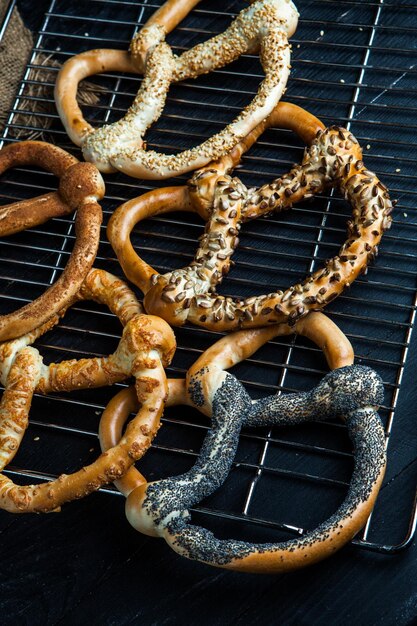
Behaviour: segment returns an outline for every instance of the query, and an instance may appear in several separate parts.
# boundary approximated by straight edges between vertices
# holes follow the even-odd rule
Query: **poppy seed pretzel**
[[[379,376],[370,368],[351,365],[354,356],[349,343],[339,330],[335,334],[330,321],[321,313],[312,313],[295,324],[299,331],[303,323],[307,329],[311,319],[316,327],[311,337],[320,345],[321,332],[334,353],[331,366],[340,367],[324,377],[320,384],[311,391],[273,396],[253,402],[238,380],[224,370],[246,358],[275,334],[289,334],[292,330],[286,325],[238,332],[223,338],[205,352],[188,371],[182,397],[178,390],[178,381],[173,381],[173,394],[169,380],[168,405],[182,403],[190,404],[212,416],[212,425],[204,441],[198,460],[191,470],[179,476],[149,483],[133,466],[116,485],[127,496],[126,515],[133,527],[147,535],[163,537],[174,550],[183,556],[221,568],[258,573],[278,573],[309,565],[327,557],[340,548],[362,528],[373,507],[384,475],[386,460],[384,430],[375,409],[383,400],[383,388]],[[235,453],[241,426],[290,425],[340,416],[345,421],[354,444],[354,471],[346,498],[334,515],[315,529],[296,539],[279,543],[255,544],[232,540],[218,540],[206,529],[192,524],[189,510],[221,485],[229,473]],[[118,441],[128,414],[136,409],[134,395],[127,389],[113,398],[103,414],[100,426],[101,449],[106,449]],[[344,337],[338,344],[332,345],[334,334]]]
[[[125,434],[116,445],[96,459],[93,463],[70,475],[63,474],[54,481],[35,485],[20,486],[0,473],[0,508],[16,513],[53,511],[65,502],[85,496],[120,476],[146,452],[158,428],[167,393],[167,385],[164,369],[170,362],[175,351],[175,338],[169,326],[161,319],[143,314],[141,306],[127,285],[115,277],[101,270],[91,270],[72,302],[89,299],[105,304],[118,316],[124,327],[122,338],[115,352],[111,356],[66,361],[45,366],[38,351],[29,345],[56,324],[65,311],[59,313],[42,326],[16,340],[0,344],[0,379],[5,389],[0,405],[0,471],[9,463],[17,451],[28,423],[28,416],[33,394],[89,388],[113,384],[135,376],[135,392],[140,408]]]
[[[126,276],[144,292],[144,305],[147,312],[160,316],[176,327],[188,322],[215,330],[226,331],[287,321],[290,325],[310,311],[321,309],[350,285],[376,255],[383,232],[391,226],[392,205],[387,190],[374,173],[365,168],[359,143],[350,132],[338,127],[325,128],[321,122],[302,109],[288,103],[280,103],[271,115],[228,155],[195,173],[187,187],[157,189],[121,205],[112,216],[107,229],[108,236]],[[337,255],[303,281],[291,287],[265,295],[246,298],[234,298],[218,295],[215,290],[229,270],[233,253],[239,242],[239,233],[242,222],[265,214],[290,208],[293,203],[313,196],[331,187],[337,187],[353,207],[352,218],[348,222],[348,238]],[[176,210],[195,211],[208,222],[193,262],[187,267],[161,275],[136,254],[130,241],[130,232],[141,219]],[[302,163],[271,183],[256,190],[248,190],[238,178],[232,178],[228,173],[238,163],[241,156],[268,126],[282,126],[295,130],[308,144]]]
[[[273,110],[285,90],[290,68],[290,47],[287,40],[296,30],[298,14],[291,0],[255,0],[238,15],[226,31],[196,46],[177,57],[165,40],[166,33],[186,14],[185,10],[175,22],[163,23],[150,20],[132,41],[130,58],[117,51],[96,50],[78,55],[66,62],[58,75],[55,92],[56,104],[63,123],[72,140],[82,147],[84,158],[92,162],[103,172],[109,173],[118,170],[137,178],[163,179],[196,169],[227,153]],[[196,77],[225,66],[243,54],[259,52],[265,75],[256,95],[235,120],[219,133],[193,148],[174,155],[170,155],[144,150],[143,137],[146,131],[161,115],[171,83]],[[132,66],[145,75],[132,105],[121,120],[94,130],[84,119],[75,99],[78,81],[94,73],[112,70],[132,71]],[[189,9],[197,3],[188,1]]]
[[[50,317],[66,306],[72,297],[79,289],[94,261],[99,243],[102,210],[98,202],[103,198],[105,190],[104,183],[100,174],[94,165],[80,162],[73,156],[56,146],[47,143],[35,141],[25,141],[8,145],[0,151],[0,174],[12,167],[32,165],[49,171],[60,178],[59,188],[57,192],[48,193],[32,199],[23,200],[0,207],[0,235],[10,235],[41,224],[53,217],[59,217],[77,210],[75,225],[75,244],[65,268],[59,279],[39,297],[16,311],[0,317],[0,340],[6,340],[25,334],[42,324]]]
[[[322,350],[330,369],[334,369],[352,365],[354,358],[353,348],[346,336],[330,318],[319,312],[312,312],[291,327],[283,324],[257,329],[250,329],[234,333],[219,340],[208,349],[190,369],[185,379],[168,379],[168,394],[166,406],[189,405],[211,418],[213,411],[213,398],[217,389],[223,382],[226,374],[224,370],[229,369],[252,355],[257,349],[270,340],[282,336],[297,335],[305,337],[314,343]],[[99,428],[100,443],[103,451],[115,445],[121,437],[123,426],[131,412],[137,412],[138,404],[134,387],[124,389],[111,399],[102,415]],[[147,484],[146,478],[133,466],[124,476],[113,482],[126,497],[140,485]],[[205,367],[208,362],[210,366],[204,373],[196,384],[189,382],[193,372]]]
[[[217,540],[209,530],[191,525],[188,509],[207,494],[198,486],[192,495],[186,492],[184,476],[151,485],[145,492],[141,487],[135,497],[142,498],[143,517],[135,521],[145,529],[152,527],[177,552],[183,556],[226,569],[257,573],[279,573],[317,562],[332,554],[353,538],[364,525],[373,507],[385,473],[386,462],[384,430],[376,409],[382,401],[383,395],[382,381],[372,369],[361,366],[350,366],[336,370],[325,376],[320,384],[308,393],[266,398],[253,405],[246,404],[248,410],[244,424],[248,426],[291,425],[318,419],[324,420],[339,417],[345,421],[354,447],[355,462],[349,489],[344,502],[330,518],[302,537],[284,542],[260,544],[231,540]],[[213,409],[221,419],[230,415],[229,425],[238,417],[234,411],[242,410],[244,390],[236,384],[236,379],[227,377],[213,399]],[[225,466],[227,457],[233,450],[231,441],[216,440],[215,460],[212,456],[211,441],[201,454],[202,463],[209,458],[210,478],[217,487],[217,470]],[[182,487],[173,499],[173,492],[179,481]],[[134,507],[133,494],[126,505]],[[191,470],[189,478],[194,479]]]

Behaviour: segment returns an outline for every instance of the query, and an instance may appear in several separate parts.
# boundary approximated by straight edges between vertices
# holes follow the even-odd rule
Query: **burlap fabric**
[[[9,112],[11,108],[30,53],[33,45],[32,34],[24,25],[19,13],[15,7],[6,31],[0,45],[0,130],[2,131]],[[8,0],[0,0],[0,24],[2,22],[9,3]]]
[[[51,142],[55,141],[52,134],[47,132],[56,117],[56,110],[54,104],[53,87],[60,63],[50,55],[42,54],[37,54],[32,61],[32,66],[28,75],[29,82],[25,82],[18,105],[19,112],[15,113],[8,128],[9,136],[22,139],[43,139]],[[32,33],[25,27],[16,7],[0,45],[0,137],[2,136],[22,78],[33,47],[33,40]],[[93,105],[98,103],[100,96],[106,89],[88,81],[82,81],[77,98],[80,105]],[[8,0],[0,0],[0,22],[1,24],[8,5]]]

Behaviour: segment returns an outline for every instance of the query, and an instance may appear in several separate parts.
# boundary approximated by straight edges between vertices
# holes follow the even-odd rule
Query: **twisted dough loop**
[[[353,348],[346,336],[325,314],[313,312],[291,327],[282,324],[264,328],[240,331],[222,338],[205,351],[189,369],[185,379],[168,379],[168,395],[166,406],[170,407],[182,404],[192,406],[211,418],[214,393],[225,379],[225,371],[249,357],[268,341],[277,337],[296,334],[307,338],[317,345],[323,352],[330,368],[335,369],[351,365],[354,360]],[[115,445],[121,436],[122,428],[130,413],[137,411],[137,401],[133,386],[119,392],[109,403],[102,415],[99,432],[102,449],[106,450]],[[148,481],[133,466],[122,478],[114,483],[126,497],[138,486]],[[198,402],[191,380],[201,372],[205,372],[199,382],[201,393]]]
[[[168,379],[168,395],[166,407],[182,404],[193,406],[210,418],[212,411],[212,400],[219,383],[224,377],[224,371],[248,358],[266,342],[276,337],[296,334],[307,338],[317,345],[323,352],[330,368],[335,369],[351,365],[354,360],[354,352],[351,344],[342,331],[325,314],[313,312],[291,327],[282,324],[264,328],[240,331],[222,338],[204,352],[191,367],[187,373],[187,380],[175,379]],[[103,451],[115,445],[120,438],[123,425],[130,413],[137,410],[137,401],[133,387],[120,391],[110,402],[103,414],[100,424],[100,439]],[[116,483],[120,490],[127,496],[137,485],[147,481],[135,468],[131,468],[127,474]],[[203,403],[196,403],[194,395],[190,394],[190,379],[198,372],[206,370],[206,374],[201,381]]]
[[[357,533],[364,524],[374,504],[385,470],[384,431],[374,407],[381,403],[383,396],[382,382],[370,368],[352,366],[353,354],[349,342],[333,323],[320,313],[312,313],[292,328],[284,325],[235,333],[222,339],[203,354],[187,373],[185,386],[176,381],[169,381],[168,405],[180,403],[190,404],[212,416],[212,426],[205,439],[197,462],[191,470],[180,476],[150,483],[133,467],[116,484],[126,496],[126,514],[132,526],[146,534],[163,537],[172,548],[183,556],[222,568],[253,572],[281,572],[307,565],[322,559],[341,547]],[[230,540],[218,540],[205,528],[192,526],[188,509],[212,493],[226,478],[232,464],[241,425],[295,424],[316,419],[327,419],[336,415],[345,419],[355,447],[355,467],[347,497],[336,513],[316,529],[297,539],[277,544],[254,544]],[[261,345],[274,336],[296,331],[307,334],[321,346],[324,337],[332,355],[331,364],[340,368],[328,374],[312,392],[269,397],[252,403],[241,384],[224,370],[248,357]],[[117,442],[128,414],[136,408],[131,390],[124,390],[111,401],[103,414],[100,426],[101,449],[106,449]]]
[[[56,104],[62,121],[71,139],[82,148],[85,159],[94,163],[103,172],[111,172],[117,169],[137,178],[161,179],[191,171],[227,153],[273,110],[283,93],[289,76],[290,58],[288,39],[296,30],[298,14],[291,0],[257,0],[239,14],[226,31],[176,57],[164,40],[166,35],[197,2],[177,2],[180,10],[174,21],[168,2],[162,7],[160,15],[146,23],[131,43],[131,55],[114,50],[95,50],[78,55],[65,63],[58,76],[55,91]],[[254,53],[259,51],[265,77],[251,103],[222,131],[198,146],[175,155],[167,155],[143,149],[143,137],[148,127],[161,116],[171,82],[193,78],[224,66],[246,53]],[[95,130],[84,119],[75,99],[79,80],[95,73],[115,70],[144,72],[144,79],[132,105],[125,116],[119,121]]]
[[[75,222],[75,244],[64,271],[55,283],[38,298],[14,312],[0,317],[0,340],[6,340],[25,334],[40,325],[68,304],[70,300],[79,289],[94,261],[98,247],[102,217],[101,207],[98,203],[104,196],[104,183],[98,170],[91,164],[78,162],[76,158],[56,146],[46,143],[34,141],[25,141],[6,146],[0,152],[0,174],[12,167],[28,165],[38,166],[51,172],[60,178],[58,191],[0,207],[0,235],[10,235],[43,223],[52,217],[59,217],[77,210],[77,216]]]
[[[5,389],[0,405],[0,470],[10,461],[18,448],[28,423],[28,415],[32,398],[34,392],[46,394],[52,391],[67,391],[113,384],[135,376],[135,394],[140,406],[136,416],[118,443],[100,456],[95,462],[70,475],[62,475],[52,482],[37,485],[19,486],[0,473],[0,507],[12,512],[47,512],[55,509],[65,502],[77,498],[81,498],[123,474],[130,466],[146,452],[158,428],[167,393],[167,385],[164,369],[170,362],[175,351],[175,338],[169,326],[161,319],[142,314],[141,306],[127,285],[115,277],[101,270],[91,270],[79,293],[74,296],[72,301],[91,299],[108,305],[124,325],[123,335],[116,351],[108,357],[73,360],[45,366],[37,350],[28,345],[56,324],[64,311],[39,328],[23,337],[0,345],[0,377]]]
[[[174,326],[180,326],[187,321],[215,330],[229,330],[259,326],[286,321],[292,325],[311,310],[320,310],[350,285],[376,255],[383,232],[391,226],[392,205],[387,190],[374,173],[365,168],[358,142],[347,130],[337,127],[324,128],[318,119],[294,105],[280,102],[271,116],[250,133],[229,155],[196,172],[187,186],[154,190],[120,206],[109,221],[107,234],[126,276],[144,292],[144,305],[147,312],[161,316]],[[244,299],[219,296],[215,290],[229,270],[232,255],[239,242],[239,231],[243,222],[261,215],[290,208],[293,203],[312,196],[330,187],[338,187],[353,207],[352,219],[348,221],[348,238],[337,255],[303,281],[282,291]],[[195,211],[208,222],[194,260],[188,267],[161,275],[136,254],[130,241],[131,230],[142,219],[174,210]],[[238,178],[232,178],[228,173],[239,161],[241,156],[268,126],[281,126],[295,130],[309,145],[305,152],[302,164],[294,166],[290,172],[255,191],[248,190]]]
[[[117,71],[129,73],[143,73],[147,51],[154,42],[148,41],[144,33],[143,39],[144,46],[141,51],[138,44],[136,48],[136,54],[132,56],[126,51],[107,49],[97,49],[84,52],[69,59],[62,67],[58,74],[55,86],[55,99],[57,108],[63,124],[70,138],[77,146],[81,146],[86,135],[94,129],[84,118],[77,101],[78,84],[89,76],[109,71]],[[169,0],[151,16],[140,32],[148,33],[153,30],[149,27],[162,28],[167,34],[176,27],[200,0]]]

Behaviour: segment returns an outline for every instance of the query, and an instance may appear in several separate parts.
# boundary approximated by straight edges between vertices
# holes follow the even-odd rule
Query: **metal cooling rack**
[[[297,0],[301,18],[293,43],[293,68],[286,99],[309,109],[326,123],[344,124],[357,136],[364,148],[366,162],[390,188],[393,197],[399,199],[394,227],[384,236],[378,261],[345,293],[326,310],[352,340],[359,362],[375,367],[385,380],[386,398],[380,413],[386,429],[389,462],[386,480],[372,517],[354,545],[391,554],[409,545],[416,529],[416,502],[413,494],[403,489],[398,479],[408,460],[402,432],[416,432],[411,419],[398,411],[415,314],[417,258],[417,215],[413,206],[416,157],[410,146],[410,132],[417,128],[414,101],[417,82],[417,6],[416,2],[381,1]],[[236,462],[225,486],[193,512],[219,533],[279,540],[303,532],[332,512],[343,499],[353,462],[344,426],[336,423],[307,425],[297,429],[248,430],[242,434]],[[51,0],[6,127],[3,142],[16,141],[18,132],[37,134],[39,117],[51,123],[43,138],[77,154],[66,135],[54,109],[52,93],[56,67],[38,55],[51,55],[60,62],[81,51],[97,47],[126,48],[133,34],[162,2],[99,0],[89,1]],[[223,285],[223,293],[249,295],[294,283],[336,252],[344,239],[349,207],[332,193],[269,219],[262,219],[245,226],[234,269]],[[97,429],[100,413],[115,390],[99,390],[35,398],[30,427],[9,474],[23,481],[54,478],[64,469],[70,471],[91,461],[98,452]],[[263,75],[257,57],[248,55],[232,65],[200,79],[172,86],[165,113],[148,135],[148,146],[161,150],[183,150],[219,130],[250,99]],[[55,280],[65,264],[74,242],[73,217],[69,216],[0,241],[0,311],[5,313],[33,299]],[[321,352],[299,338],[274,340],[234,370],[254,397],[275,391],[293,391],[312,387],[327,370]],[[37,342],[47,361],[112,352],[117,344],[121,329],[112,314],[87,302],[71,310],[60,326]],[[160,434],[139,467],[151,479],[179,473],[191,466],[208,424],[190,408],[166,412]],[[186,264],[192,257],[203,224],[176,214],[144,222],[134,235],[134,242],[160,272]],[[239,172],[246,184],[258,185],[285,170],[302,155],[302,145],[289,131],[269,130],[245,158]],[[205,0],[168,38],[179,52],[225,28],[244,3],[233,0]],[[109,74],[92,79],[105,89],[97,106],[85,108],[87,118],[96,124],[115,120],[125,111],[140,83],[139,77]],[[96,265],[121,276],[121,271],[104,233],[110,213],[122,202],[156,186],[119,175],[106,176],[105,221]],[[25,198],[54,188],[53,176],[27,168],[10,171],[1,177],[3,199]],[[168,375],[181,376],[201,352],[219,335],[189,326],[177,330],[178,350]],[[384,511],[393,506],[399,510],[397,527],[384,528]],[[39,82],[33,71],[42,72],[50,93],[30,95]],[[50,110],[32,115],[42,101]],[[59,448],[59,459],[47,451]],[[405,454],[399,465],[398,450]]]

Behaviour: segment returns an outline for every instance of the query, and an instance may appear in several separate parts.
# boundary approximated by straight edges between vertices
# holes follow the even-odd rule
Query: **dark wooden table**
[[[417,574],[417,548],[415,544],[402,554],[390,557],[347,547],[331,559],[306,570],[279,576],[261,576],[230,573],[179,559],[162,541],[141,536],[128,526],[124,518],[122,498],[114,504],[114,497],[98,494],[65,508],[62,513],[36,517],[1,516],[1,555],[0,600],[3,624],[107,624],[206,624],[233,625],[259,624],[336,625],[359,624],[389,626],[415,623],[417,612],[416,578]],[[415,467],[408,470],[410,482],[415,480]],[[398,514],[393,509],[392,520]]]

